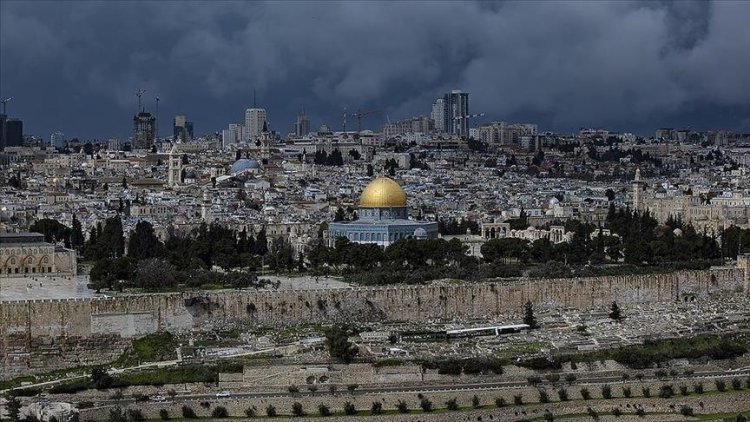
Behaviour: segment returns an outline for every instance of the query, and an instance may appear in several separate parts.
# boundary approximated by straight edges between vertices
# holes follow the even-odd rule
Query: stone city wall
[[[498,315],[520,313],[525,302],[532,301],[538,310],[562,308],[592,309],[606,307],[614,300],[622,304],[699,300],[742,292],[745,279],[742,269],[724,268],[711,270],[678,272],[670,274],[492,282],[474,283],[444,283],[431,285],[319,290],[202,292],[132,295],[108,298],[0,302],[0,358],[4,375],[26,374],[86,364],[105,364],[125,349],[130,339],[161,330],[177,333],[193,330],[225,329],[229,327],[247,328],[255,326],[285,327],[306,323],[331,323],[355,319],[364,322],[393,321],[426,322],[492,318]],[[53,360],[42,356],[57,356]]]

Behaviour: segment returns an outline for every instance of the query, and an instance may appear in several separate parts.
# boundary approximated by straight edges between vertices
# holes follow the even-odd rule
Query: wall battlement
[[[406,321],[421,322],[491,318],[505,314],[520,314],[525,303],[530,300],[538,310],[565,308],[591,309],[608,307],[613,300],[626,306],[630,304],[700,300],[723,295],[733,295],[747,288],[747,274],[740,268],[722,268],[702,271],[688,271],[664,274],[539,280],[525,279],[510,281],[471,283],[445,283],[415,286],[396,286],[319,290],[200,292],[130,295],[107,298],[67,299],[0,302],[0,358],[4,375],[40,372],[83,364],[105,363],[123,351],[131,339],[158,331],[183,332],[259,326],[284,327],[307,323],[331,323],[358,320],[364,322]],[[101,353],[99,347],[104,347],[107,353]]]

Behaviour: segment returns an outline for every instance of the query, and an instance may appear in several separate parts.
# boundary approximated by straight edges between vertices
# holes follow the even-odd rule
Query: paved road
[[[529,387],[529,383],[524,381],[504,382],[428,385],[420,386],[402,386],[367,388],[358,388],[352,394],[344,389],[337,390],[337,394],[367,395],[372,394],[405,393],[456,392],[487,391],[525,388]],[[217,400],[275,398],[310,397],[329,395],[329,391],[321,390],[315,393],[306,392],[302,390],[298,393],[293,394],[286,392],[267,392],[233,393],[230,398],[218,398],[213,394],[189,394],[176,396],[168,401],[185,402],[200,400]],[[714,371],[697,373],[691,376],[686,376],[664,379],[643,377],[643,381],[662,381],[666,382],[687,381],[695,381],[701,379],[726,378],[750,376],[750,369],[745,369],[738,371]],[[576,386],[610,384],[622,382],[622,377],[592,377],[579,380],[572,384]],[[105,406],[117,404],[115,400],[103,400],[97,402],[99,406]],[[124,399],[119,402],[134,402],[134,399]],[[558,385],[564,385],[561,381]]]

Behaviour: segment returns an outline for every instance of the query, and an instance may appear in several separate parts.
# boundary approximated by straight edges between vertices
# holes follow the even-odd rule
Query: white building
[[[222,131],[222,141],[224,147],[235,144],[239,144],[245,140],[245,133],[244,126],[240,124],[234,124],[229,124],[229,128]]]
[[[249,143],[254,142],[261,137],[266,121],[267,116],[266,114],[266,110],[261,108],[248,108],[245,113],[245,141]]]

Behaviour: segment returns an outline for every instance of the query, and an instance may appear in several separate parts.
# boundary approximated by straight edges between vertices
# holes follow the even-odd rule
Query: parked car
[[[231,397],[231,393],[228,391],[224,391],[216,393],[216,398],[227,398]]]

